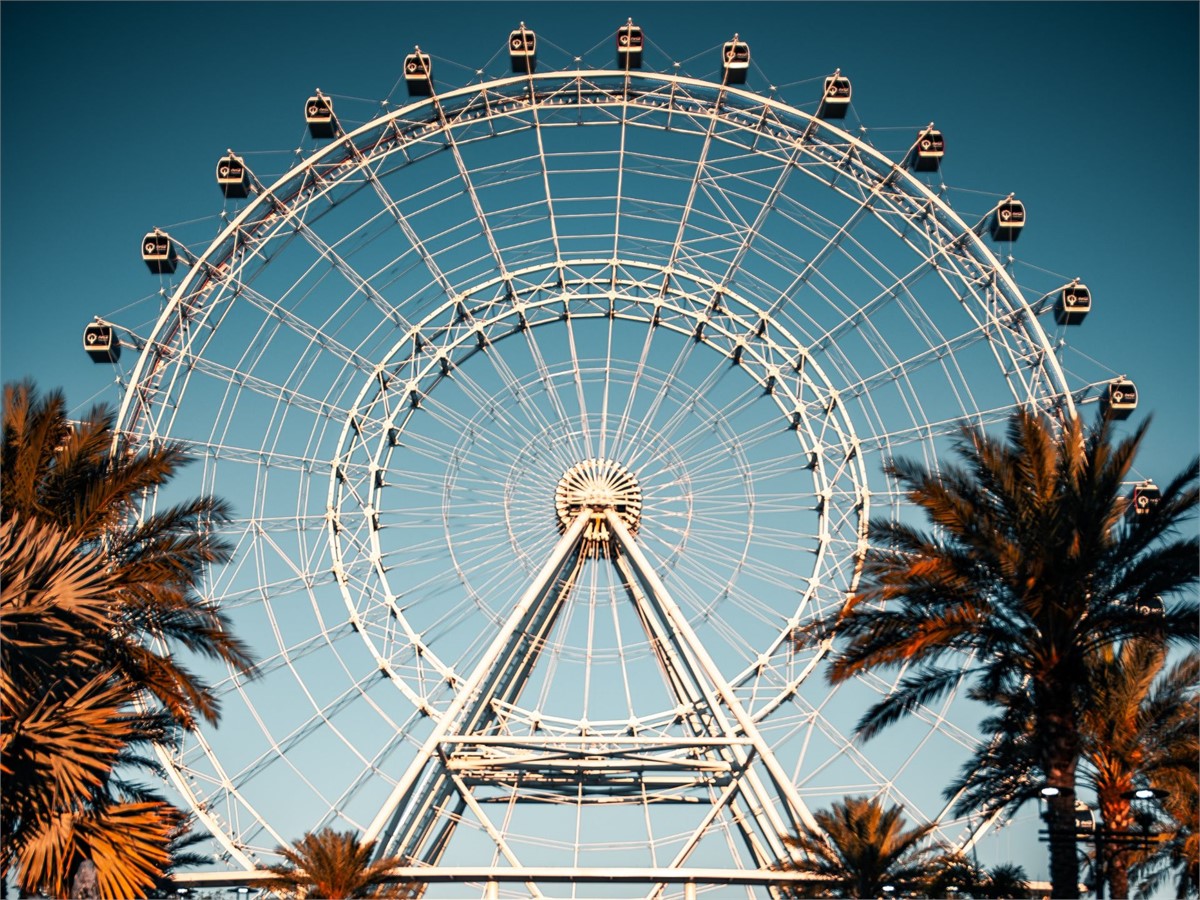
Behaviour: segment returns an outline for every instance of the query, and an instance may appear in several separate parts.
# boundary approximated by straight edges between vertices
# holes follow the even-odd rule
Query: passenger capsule
[[[305,115],[310,134],[315,139],[323,139],[335,137],[337,125],[332,102],[328,97],[318,93],[307,100],[305,108]]]
[[[1138,400],[1136,385],[1128,379],[1116,379],[1108,384],[1101,401],[1104,409],[1113,419],[1126,419],[1136,408]]]
[[[226,198],[244,199],[248,196],[250,184],[250,174],[242,159],[231,153],[219,160],[216,169],[216,176],[218,185]]]
[[[91,323],[85,327],[83,338],[83,346],[89,357],[96,363],[116,363],[120,355],[120,344],[111,325],[100,323]]]
[[[840,70],[834,74],[824,79],[824,92],[816,114],[821,118],[826,119],[844,119],[851,100],[851,84],[849,79],[841,75]]]
[[[1087,287],[1081,284],[1073,284],[1062,289],[1056,301],[1054,309],[1055,322],[1059,325],[1071,325],[1081,323],[1091,308],[1090,292]]]
[[[992,239],[996,241],[1012,242],[1018,238],[1025,224],[1026,216],[1024,205],[1020,201],[1009,198],[999,204],[993,214],[990,229]]]
[[[513,73],[534,73],[536,69],[536,36],[534,32],[526,27],[523,21],[519,28],[510,33],[509,44],[509,50],[512,69]]]
[[[173,241],[166,233],[157,229],[145,235],[142,245],[142,257],[152,274],[174,274],[177,263],[177,254]]]
[[[404,74],[407,90],[410,97],[425,97],[432,96],[433,91],[432,82],[432,69],[430,55],[421,52],[419,46],[414,48],[414,52],[406,56],[404,64]]]
[[[1094,832],[1096,823],[1093,810],[1084,802],[1077,800],[1074,805],[1074,825],[1076,834],[1086,834]]]
[[[910,155],[910,165],[915,171],[930,172],[938,170],[945,151],[945,143],[943,133],[931,126],[919,132],[916,143]]]
[[[1148,618],[1161,618],[1165,613],[1165,606],[1161,596],[1156,595],[1146,598],[1137,598],[1134,602],[1134,609],[1142,615]]]
[[[1161,491],[1153,481],[1147,480],[1134,486],[1131,494],[1129,512],[1133,516],[1142,516],[1150,514],[1159,504],[1161,500]]]
[[[618,68],[626,70],[641,68],[644,39],[642,28],[633,24],[630,18],[627,23],[619,28],[616,35],[616,51]]]
[[[728,84],[742,84],[746,83],[750,60],[750,49],[746,42],[739,40],[739,35],[735,34],[732,40],[723,45],[722,57],[723,73],[724,82]]]

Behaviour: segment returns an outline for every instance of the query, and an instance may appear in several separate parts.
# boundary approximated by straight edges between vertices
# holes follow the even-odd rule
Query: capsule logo
[[[1012,215],[1011,210],[1007,209],[1000,210],[1000,216],[1002,220],[1007,221],[1011,219]]]
[[[227,178],[230,174],[230,169],[228,165],[224,165],[220,167],[219,173],[222,178]]]
[[[407,71],[414,74],[417,70],[417,65],[415,61],[408,63],[407,67]]]
[[[157,249],[156,243],[150,241],[145,244],[144,248],[144,252],[148,254],[154,253]]]
[[[931,141],[927,138],[921,141],[921,149],[928,151],[932,145]]]
[[[512,43],[512,47],[514,50],[518,50],[522,49],[523,41],[519,38],[513,38]]]
[[[619,38],[619,43],[623,46],[627,46],[629,43],[629,39],[628,35],[621,35]]]
[[[94,332],[89,332],[86,337],[86,342],[89,344],[94,344],[98,339],[98,335]]]

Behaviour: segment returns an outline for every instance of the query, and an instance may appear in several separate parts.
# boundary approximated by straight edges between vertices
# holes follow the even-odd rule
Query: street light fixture
[[[1124,799],[1135,800],[1141,800],[1164,799],[1168,796],[1168,792],[1161,789],[1144,787],[1125,792],[1121,795]]]

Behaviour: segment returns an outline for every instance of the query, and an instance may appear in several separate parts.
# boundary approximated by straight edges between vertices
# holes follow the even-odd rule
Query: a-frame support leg
[[[575,574],[583,533],[594,513],[587,509],[576,516],[553,549],[550,556],[439,721],[365,833],[365,840],[377,840],[377,854],[412,857],[428,834],[431,814],[453,788],[444,772],[436,771],[438,747],[450,733],[470,733],[483,716],[490,714],[494,695],[505,683],[514,668],[523,668],[526,675],[530,667],[522,664],[540,651],[537,636],[547,633],[570,590],[565,581]]]

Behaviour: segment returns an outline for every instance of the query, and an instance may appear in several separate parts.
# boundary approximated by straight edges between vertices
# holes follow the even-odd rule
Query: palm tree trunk
[[[1075,793],[1072,787],[1059,787],[1059,794],[1048,799],[1048,808],[1046,816],[1050,857],[1051,895],[1062,900],[1074,900],[1079,897],[1079,871],[1074,813]]]
[[[1100,798],[1102,828],[1110,835],[1115,836],[1116,840],[1107,840],[1104,846],[1105,852],[1104,869],[1107,874],[1111,900],[1126,900],[1129,895],[1128,868],[1129,863],[1127,849],[1120,841],[1122,836],[1132,831],[1134,822],[1130,802],[1119,795],[1109,796],[1106,791]]]
[[[1039,724],[1046,734],[1044,771],[1047,787],[1057,788],[1057,794],[1048,797],[1047,822],[1049,844],[1052,896],[1061,900],[1074,900],[1079,897],[1079,870],[1074,809],[1076,798],[1075,785],[1076,769],[1079,756],[1079,739],[1073,716],[1068,709],[1056,708],[1071,694],[1065,688],[1056,698],[1052,690],[1043,694],[1044,703]]]
[[[96,865],[89,859],[84,859],[78,866],[71,883],[70,897],[82,900],[92,900],[100,897]]]

